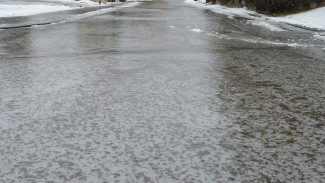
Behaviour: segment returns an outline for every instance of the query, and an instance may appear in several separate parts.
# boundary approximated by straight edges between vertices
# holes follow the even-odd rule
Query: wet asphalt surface
[[[246,23],[245,19],[237,17],[233,19],[187,5],[181,1],[163,0],[143,3],[137,7],[127,8],[90,17],[53,25],[0,30],[0,182],[289,182],[325,182],[324,144],[325,98],[325,58],[324,41],[316,39],[313,32],[283,25],[285,32],[273,32]]]

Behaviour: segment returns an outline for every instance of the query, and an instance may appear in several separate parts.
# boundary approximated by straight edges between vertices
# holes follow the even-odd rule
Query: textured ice
[[[54,26],[38,28],[2,30],[0,36],[0,182],[7,182],[291,182],[321,182],[324,178],[324,124],[324,61],[322,41],[316,42],[314,35],[305,38],[313,47],[292,47],[267,43],[299,42],[301,34],[294,32],[276,32],[274,38],[261,38],[259,32],[243,31],[251,25],[188,6],[172,0],[146,2],[134,8],[125,8]],[[190,32],[194,28],[202,29],[203,33]]]

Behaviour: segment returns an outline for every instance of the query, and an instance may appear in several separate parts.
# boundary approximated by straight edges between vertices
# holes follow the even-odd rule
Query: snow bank
[[[296,14],[291,15],[283,17],[271,17],[270,19],[274,21],[286,22],[287,23],[294,24],[306,27],[318,29],[325,30],[325,7],[321,7],[323,8],[319,8],[302,13]]]
[[[283,17],[271,17],[248,10],[244,8],[230,8],[226,7],[216,4],[214,5],[205,3],[205,0],[200,0],[196,1],[192,0],[185,0],[185,2],[197,7],[206,8],[204,9],[209,9],[217,13],[226,14],[231,18],[234,16],[239,16],[248,18],[254,20],[247,23],[260,26],[267,28],[272,31],[281,31],[284,30],[271,23],[268,23],[268,21],[277,22],[282,22],[310,28],[322,30],[325,30],[325,7],[319,8],[302,13],[287,16]]]
[[[185,0],[185,2],[195,6],[198,7],[209,9],[217,13],[220,13],[225,14],[231,16],[231,17],[235,15],[240,16],[249,16],[249,14],[257,14],[256,12],[248,10],[244,8],[230,8],[226,7],[216,4],[209,4],[205,3],[205,0],[200,0],[196,1],[192,0]]]
[[[47,5],[0,5],[0,17],[6,17],[25,16],[38,14],[51,12],[62,11],[72,9],[71,7],[65,6],[61,6],[55,5],[57,6]]]
[[[69,3],[74,4],[78,4],[83,7],[86,6],[99,6],[99,4],[100,3],[89,0],[77,0],[79,1],[73,0],[49,0],[47,1],[56,2]],[[100,5],[104,5],[106,4],[102,4]]]
[[[90,0],[78,0],[80,1],[72,0],[49,0],[45,1],[40,1],[40,3],[31,5],[30,4],[26,4],[26,2],[20,1],[14,3],[6,4],[0,4],[0,17],[7,17],[26,16],[33,15],[37,14],[54,12],[68,10],[80,8],[84,7],[99,6],[99,4]],[[62,3],[62,5],[57,5],[52,3]],[[106,6],[107,5],[112,4],[107,2]],[[101,6],[105,6],[105,4],[102,4]]]

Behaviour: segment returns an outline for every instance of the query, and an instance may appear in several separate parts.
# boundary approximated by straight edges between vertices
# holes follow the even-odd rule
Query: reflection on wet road
[[[190,182],[323,182],[324,176],[325,71],[324,42],[315,39],[307,32],[299,31],[271,32],[257,29],[248,24],[244,27],[241,19],[232,19],[188,6],[181,1],[164,0],[143,3],[137,7],[128,8],[68,23],[36,28],[0,30],[0,180],[4,182]]]

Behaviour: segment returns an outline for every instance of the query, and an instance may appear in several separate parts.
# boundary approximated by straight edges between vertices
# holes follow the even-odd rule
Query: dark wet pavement
[[[181,1],[164,0],[144,3],[136,7],[127,8],[79,20],[53,25],[0,31],[0,181],[5,182],[320,182],[324,181],[324,172],[325,70],[325,59],[324,42],[314,38],[312,32],[288,27],[285,32],[273,32],[246,24],[244,19],[238,18],[233,19],[189,6]]]

